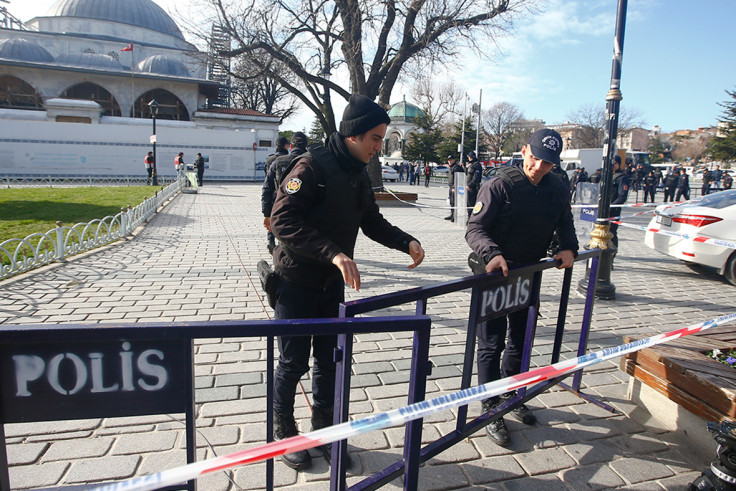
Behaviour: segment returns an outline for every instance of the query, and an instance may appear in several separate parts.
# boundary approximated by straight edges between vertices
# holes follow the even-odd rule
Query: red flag
[[[120,50],[121,52],[124,51],[133,51],[133,43],[131,42],[124,48]]]

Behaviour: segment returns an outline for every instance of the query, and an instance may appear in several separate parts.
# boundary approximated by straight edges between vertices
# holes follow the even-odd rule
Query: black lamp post
[[[159,109],[159,104],[153,98],[148,104],[152,116],[153,132],[152,144],[153,148],[153,161],[152,186],[158,186],[157,176],[156,159],[156,119]]]
[[[613,259],[617,249],[611,240],[614,236],[610,231],[610,208],[615,147],[617,135],[620,103],[622,96],[620,89],[621,70],[627,7],[627,0],[619,0],[618,3],[610,88],[607,94],[606,118],[607,124],[604,142],[603,168],[601,180],[597,220],[591,233],[591,240],[586,248],[598,248],[602,250],[597,283],[595,287],[595,296],[601,299],[608,300],[615,300],[616,292],[615,286],[611,281],[611,274]],[[587,291],[588,286],[587,277],[579,282],[578,291]]]

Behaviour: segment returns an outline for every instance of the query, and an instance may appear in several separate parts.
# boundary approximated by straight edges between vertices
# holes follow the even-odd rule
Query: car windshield
[[[736,205],[736,190],[729,190],[708,195],[698,200],[692,202],[692,206],[703,206],[718,209],[722,209],[731,206]]]

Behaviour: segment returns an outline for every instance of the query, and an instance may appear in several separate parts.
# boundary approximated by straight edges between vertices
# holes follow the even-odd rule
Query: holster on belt
[[[260,281],[264,292],[266,293],[270,308],[274,308],[276,303],[276,293],[279,277],[278,275],[264,259],[257,262],[257,269]]]
[[[471,252],[468,258],[468,264],[470,268],[474,275],[484,274],[486,272],[485,270],[486,264],[478,254],[474,252]]]

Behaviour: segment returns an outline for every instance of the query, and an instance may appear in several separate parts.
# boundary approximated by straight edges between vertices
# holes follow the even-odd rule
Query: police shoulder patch
[[[293,194],[299,191],[303,182],[300,179],[296,178],[290,178],[288,182],[286,183],[285,188],[286,193],[291,194]]]
[[[480,213],[483,207],[483,203],[481,201],[477,201],[473,209],[473,214],[477,214]]]

